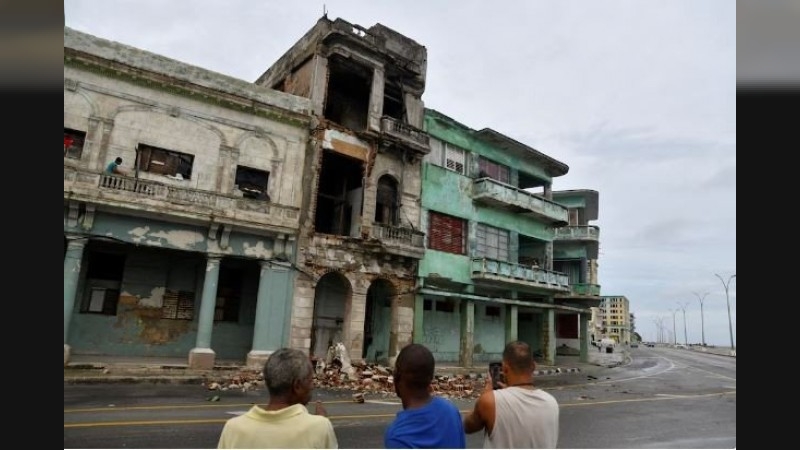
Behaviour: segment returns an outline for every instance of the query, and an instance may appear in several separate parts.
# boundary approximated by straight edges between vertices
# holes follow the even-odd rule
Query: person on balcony
[[[123,161],[122,157],[117,157],[115,160],[108,164],[106,168],[106,173],[110,174],[123,175],[128,174],[122,169],[120,167]]]

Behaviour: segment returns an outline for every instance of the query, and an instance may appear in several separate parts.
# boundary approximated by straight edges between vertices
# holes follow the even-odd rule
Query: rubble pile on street
[[[395,396],[392,372],[391,368],[376,364],[353,363],[352,368],[353,377],[342,370],[342,365],[335,361],[328,365],[318,360],[314,377],[314,388],[341,391],[350,391],[354,393],[353,401],[360,403],[364,401],[364,395],[371,396],[390,397]],[[477,398],[481,391],[484,383],[480,375],[472,374],[468,375],[436,375],[432,383],[433,391],[436,395],[447,398]],[[218,391],[239,390],[244,391],[264,389],[263,375],[260,370],[243,369],[221,376],[210,378],[205,382],[205,387],[210,391]]]
[[[314,369],[314,388],[321,389],[347,391],[353,392],[353,400],[358,403],[364,402],[364,395],[386,397],[395,396],[392,368],[382,365],[359,362],[351,363],[346,349],[343,344],[338,343],[330,347],[325,358],[311,358]],[[484,383],[483,376],[477,374],[459,375],[436,375],[432,383],[433,392],[439,396],[447,398],[476,398],[482,390]],[[239,390],[246,391],[265,387],[262,371],[252,369],[242,369],[225,376],[207,380],[205,385],[208,390],[216,391]]]
[[[239,390],[244,391],[260,389],[264,387],[263,375],[260,370],[242,369],[225,376],[219,376],[208,379],[204,384],[208,390],[217,391]]]
[[[342,365],[335,360],[330,364],[325,364],[321,361],[316,361],[315,388],[334,390],[342,390],[355,391],[356,393],[389,396],[395,395],[392,369],[378,364],[355,363],[351,365],[352,369],[352,376],[342,370]],[[460,375],[449,376],[443,375],[436,375],[432,383],[433,390],[436,395],[448,398],[470,398],[477,397],[481,391],[484,381],[478,376],[473,374],[468,376]],[[354,397],[355,402],[363,399],[363,395],[357,399]]]

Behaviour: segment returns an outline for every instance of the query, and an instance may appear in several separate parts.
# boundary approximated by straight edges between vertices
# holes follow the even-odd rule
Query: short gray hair
[[[290,391],[295,380],[303,380],[311,374],[310,358],[298,349],[282,348],[271,354],[265,364],[263,372],[265,383],[269,391],[270,395],[281,395]]]

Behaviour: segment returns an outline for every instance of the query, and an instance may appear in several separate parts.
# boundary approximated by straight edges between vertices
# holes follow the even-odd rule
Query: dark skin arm
[[[492,384],[491,376],[487,376],[483,391],[476,402],[474,410],[467,415],[463,420],[464,429],[466,434],[471,434],[481,430],[486,429],[487,433],[491,434],[494,424],[496,407]],[[505,387],[504,383],[499,382],[501,388]]]

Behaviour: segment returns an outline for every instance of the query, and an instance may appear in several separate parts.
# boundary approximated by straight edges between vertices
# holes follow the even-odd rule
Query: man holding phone
[[[467,435],[484,429],[484,448],[556,448],[559,430],[559,406],[556,400],[551,394],[534,387],[533,376],[535,365],[530,347],[526,342],[515,341],[507,344],[504,350],[500,374],[493,367],[496,363],[490,364],[490,373],[482,393],[476,402],[474,410],[463,419],[464,429]]]

